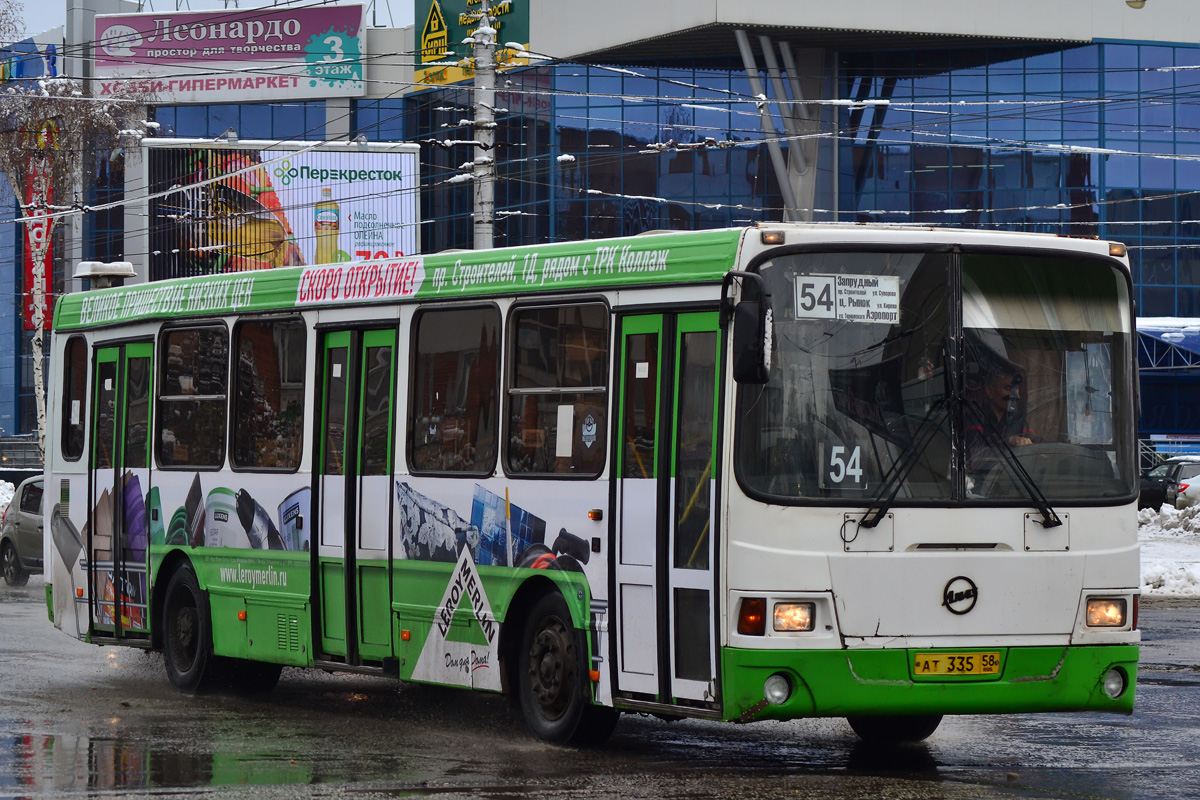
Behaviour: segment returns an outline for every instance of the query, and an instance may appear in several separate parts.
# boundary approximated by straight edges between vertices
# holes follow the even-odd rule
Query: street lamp
[[[1126,0],[1126,4],[1130,7],[1134,9],[1140,9],[1144,7],[1146,3],[1146,0]]]
[[[124,261],[114,262],[80,261],[72,278],[79,279],[86,278],[90,280],[93,289],[111,288],[113,280],[120,278],[131,278],[136,276],[135,268],[131,262]]]

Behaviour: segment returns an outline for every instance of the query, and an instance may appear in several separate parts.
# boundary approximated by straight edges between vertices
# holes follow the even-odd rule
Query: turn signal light
[[[785,235],[783,231],[773,230],[763,230],[760,235],[762,244],[767,245],[779,245],[784,243],[785,239]]]
[[[764,598],[742,598],[737,628],[737,632],[742,635],[762,636],[765,632],[766,602]]]
[[[1113,598],[1095,598],[1087,600],[1086,613],[1086,624],[1090,627],[1124,627],[1126,618],[1126,600]]]
[[[1125,244],[1114,242],[1109,242],[1109,250],[1110,256],[1117,257],[1124,257],[1127,253],[1127,248]]]
[[[246,621],[247,615],[245,610],[239,610],[237,613],[237,617],[239,621]]]

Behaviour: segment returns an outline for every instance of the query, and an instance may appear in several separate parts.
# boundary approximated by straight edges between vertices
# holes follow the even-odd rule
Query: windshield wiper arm
[[[938,430],[939,425],[930,424],[936,412],[941,411],[946,404],[944,395],[935,401],[919,423],[912,445],[901,457],[894,462],[885,476],[879,492],[866,512],[859,521],[859,527],[875,528],[885,516],[890,508],[904,481]],[[947,414],[940,414],[943,419]]]
[[[981,422],[980,426],[985,439],[995,447],[1015,474],[1029,498],[1033,500],[1042,517],[1042,528],[1050,528],[1062,525],[1062,521],[1050,505],[1036,483],[1022,464],[1011,446],[997,426],[993,418],[986,414],[976,401],[967,397],[963,402]]]

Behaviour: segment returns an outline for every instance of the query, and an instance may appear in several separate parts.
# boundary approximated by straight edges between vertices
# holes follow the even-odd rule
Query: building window
[[[499,311],[493,307],[439,310],[421,313],[414,322],[414,348],[409,446],[409,459],[412,472],[463,473],[478,475],[490,474],[495,470],[498,415]]]
[[[226,401],[229,347],[228,331],[221,325],[203,327],[171,329],[163,334],[160,350],[162,357],[158,401],[157,453],[160,466],[167,468],[219,468],[223,465],[226,427]]]
[[[301,457],[306,343],[305,326],[302,320],[293,318],[244,322],[235,327],[235,351],[237,355],[233,412],[232,463],[234,467],[289,471],[298,469]]]
[[[65,460],[75,461],[81,458],[86,444],[85,428],[87,383],[87,346],[84,337],[77,336],[69,338],[64,351],[64,362],[62,408],[62,453]]]
[[[594,477],[602,471],[606,444],[609,328],[609,311],[601,302],[574,305],[522,308],[512,314],[511,358],[512,370],[508,401],[509,434],[506,455],[507,472],[519,475],[560,474]]]

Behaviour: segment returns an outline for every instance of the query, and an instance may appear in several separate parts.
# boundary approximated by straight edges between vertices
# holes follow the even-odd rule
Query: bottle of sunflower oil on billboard
[[[332,199],[331,189],[326,187],[321,189],[321,198],[314,208],[314,228],[316,240],[315,264],[327,264],[334,263],[339,249],[338,242],[340,227],[340,205]]]

